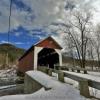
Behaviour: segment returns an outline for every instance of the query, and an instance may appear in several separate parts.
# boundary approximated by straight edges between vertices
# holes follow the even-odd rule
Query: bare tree
[[[76,49],[78,58],[80,62],[80,66],[83,68],[85,68],[86,55],[87,45],[89,37],[88,37],[91,32],[90,25],[91,27],[91,12],[82,11],[78,10],[80,11],[74,11],[69,18],[70,19],[67,24],[63,23],[60,23],[61,27],[60,28],[65,34],[66,32],[68,37],[69,36],[71,40],[71,41],[74,45],[74,46]]]
[[[97,56],[98,64],[99,69],[100,67],[100,24],[98,24],[96,28],[95,36],[94,43],[95,48]]]
[[[77,11],[73,14],[72,19],[73,17],[74,21],[70,21],[70,23],[73,29],[75,34],[78,35],[79,35],[77,39],[76,40],[76,41],[78,45],[79,51],[78,56],[80,56],[81,63],[81,67],[84,68],[85,68],[86,55],[87,45],[87,44],[89,37],[88,38],[90,31],[91,33],[90,27],[91,21],[90,23],[91,17],[91,13],[89,12],[81,11]]]
[[[64,41],[65,49],[67,51],[65,51],[67,55],[67,56],[71,57],[72,61],[71,59],[73,67],[75,67],[75,50],[74,52],[75,48],[75,47],[70,36],[69,37],[69,33],[67,36],[63,37]]]
[[[92,71],[95,64],[95,57],[94,48],[95,50],[94,42],[93,38],[90,38],[87,45],[88,46],[87,51],[87,57],[88,61],[92,62],[91,63],[91,66],[90,66],[92,69]],[[92,36],[91,35],[91,37],[92,37]]]

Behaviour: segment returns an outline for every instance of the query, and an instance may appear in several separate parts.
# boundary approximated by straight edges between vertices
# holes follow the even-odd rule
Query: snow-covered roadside
[[[90,74],[84,74],[73,72],[65,71],[63,72],[67,72],[67,73],[75,75],[81,77],[89,79],[94,80],[98,82],[100,82],[100,76],[99,78],[100,73],[98,72],[87,72]],[[96,96],[94,97],[100,98],[100,90],[99,90],[89,87],[91,97],[92,96]],[[65,82],[72,85],[78,89],[79,89],[78,82],[73,80],[66,77],[65,78]]]
[[[13,95],[13,96],[5,96],[0,98],[0,100],[97,100],[97,99],[86,99],[86,98],[79,98],[79,97],[77,97],[77,95],[74,94],[73,95],[72,97],[73,99],[70,99],[70,95],[69,94],[70,94],[70,91],[66,91],[69,92],[66,94],[68,96],[68,98],[67,97],[63,97],[63,95],[61,97],[59,95],[58,96],[56,96],[53,94],[54,92],[52,93],[52,91],[45,91],[44,88],[43,88],[37,92],[33,94],[29,94],[29,95]],[[77,99],[74,99],[74,95],[75,95],[75,96]],[[61,95],[61,94],[60,94]],[[69,95],[69,96],[68,95]]]
[[[2,86],[1,85],[0,90],[9,88],[16,87],[16,85],[9,85],[7,86]]]
[[[64,83],[62,83],[58,81],[51,77],[47,76],[44,75],[44,73],[38,72],[34,72],[33,71],[34,75],[39,75],[43,77],[43,81],[45,77],[46,81],[47,79],[47,83],[44,84],[49,84],[51,86],[52,84],[52,89],[51,89],[47,91],[43,90],[45,89],[43,88],[35,93],[27,95],[20,95],[6,96],[0,98],[0,100],[19,100],[17,99],[22,100],[90,100],[92,99],[87,99],[79,94],[79,90],[74,88],[74,87],[68,84]],[[44,83],[42,80],[42,79],[39,78],[39,81]],[[39,77],[35,76],[33,77],[37,78]]]
[[[98,82],[100,82],[100,77],[98,76],[86,74],[79,73],[67,71],[63,71],[73,75],[82,77],[88,79],[94,80]]]
[[[91,75],[100,77],[100,72],[96,72],[88,71],[88,74]]]
[[[10,81],[15,81],[17,77],[16,72],[16,68],[12,68],[10,69],[0,70],[0,80],[7,81],[12,80]]]

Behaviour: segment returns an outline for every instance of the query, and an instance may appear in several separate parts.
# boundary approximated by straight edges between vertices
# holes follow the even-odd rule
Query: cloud
[[[23,5],[25,6],[18,5],[21,3],[15,2],[17,3],[13,2],[12,9],[11,24],[11,30],[14,29],[18,28],[20,26],[24,26],[28,24],[30,21],[31,23],[31,19],[34,19],[34,13],[32,12],[31,14],[31,10],[30,6],[29,9],[27,5],[26,7],[23,2]],[[9,1],[11,0],[0,0],[0,32],[3,32],[1,33],[9,31],[8,30],[8,24],[9,22],[8,23],[9,19],[9,11],[10,7],[9,9],[10,3]],[[15,1],[19,1],[22,2],[20,0],[12,0]]]
[[[27,30],[31,30],[39,28],[44,28],[45,26],[49,26],[52,22],[61,21],[61,22],[63,21],[64,22],[66,18],[67,12],[67,11],[71,9],[71,10],[77,7],[78,8],[82,8],[84,7],[88,9],[93,8],[91,7],[95,5],[93,5],[95,0],[83,0],[85,1],[81,0],[13,0],[12,12],[11,23],[11,30],[16,29],[20,26],[24,27]],[[9,7],[10,3],[8,2],[11,0],[0,0],[0,32],[7,32],[8,30],[8,25],[9,11]],[[97,0],[98,2],[100,1],[98,0]]]
[[[34,28],[45,26],[49,25],[52,22],[58,19],[61,15],[62,11],[64,8],[65,4],[65,0],[13,0],[12,9],[11,25],[11,29],[15,29],[20,26],[27,28],[29,30],[33,29]],[[1,22],[0,27],[0,32],[7,32],[8,30],[8,26],[9,10],[10,3],[9,1],[11,0],[0,0],[0,24]]]
[[[15,32],[15,36],[17,36],[17,37],[21,35],[21,33],[19,32]]]
[[[21,45],[26,44],[30,44],[30,42],[25,42],[27,43],[21,42],[10,42],[3,40],[1,42],[0,40],[0,44],[9,43],[10,44]]]
[[[57,42],[63,46],[63,41],[62,43],[63,37],[63,35],[61,31],[57,32],[55,31],[59,29],[55,26],[51,25],[51,24],[56,22],[65,23],[67,22],[67,18],[66,17],[68,16],[69,12],[75,9],[84,9],[88,10],[92,9],[93,10],[94,8],[98,10],[97,11],[92,13],[94,13],[94,23],[96,23],[100,22],[100,18],[97,16],[100,16],[100,0],[12,0],[13,2],[12,10],[11,23],[11,34],[15,35],[15,36],[12,40],[15,38],[17,38],[12,43],[17,45],[21,45],[21,46],[26,44],[30,44],[30,43],[26,41],[30,41],[29,40],[32,42],[42,39],[45,37],[50,36],[48,35],[53,35],[53,36]],[[9,9],[10,4],[9,1],[11,0],[0,0],[0,34],[3,33],[7,33],[8,29],[9,11],[10,7]],[[1,41],[1,43],[9,43],[6,41]],[[23,40],[22,37],[19,36],[23,36]],[[14,42],[17,41],[19,42]],[[25,40],[24,38],[25,36]],[[19,40],[16,40],[17,39]],[[31,39],[33,40],[30,40]]]
[[[10,42],[3,40],[1,42],[0,40],[0,44],[5,43],[10,43]]]

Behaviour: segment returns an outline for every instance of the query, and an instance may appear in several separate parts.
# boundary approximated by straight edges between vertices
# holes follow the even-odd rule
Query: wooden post
[[[84,70],[84,74],[87,74],[87,70]]]
[[[74,71],[73,67],[72,69],[71,69],[73,73]]]
[[[79,82],[80,94],[81,95],[86,97],[89,98],[90,96],[88,84],[88,80],[82,80],[80,81]]]
[[[58,80],[62,82],[64,82],[64,73],[60,71],[58,73]]]
[[[77,73],[80,73],[80,71],[81,70],[77,69]]]
[[[70,69],[66,68],[67,71],[70,71],[68,70]]]
[[[52,69],[48,69],[48,75],[51,76],[52,76]]]
[[[38,66],[37,70],[41,71],[47,74],[48,74],[48,68],[47,68],[43,66],[39,67]]]

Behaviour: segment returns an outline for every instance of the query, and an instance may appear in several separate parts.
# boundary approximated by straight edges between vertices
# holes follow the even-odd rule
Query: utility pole
[[[8,54],[9,50],[9,41],[10,39],[9,40],[10,36],[11,22],[11,18],[12,8],[12,0],[10,0],[10,7],[9,20],[8,33],[8,50],[6,56],[6,65],[9,66],[9,52]]]

